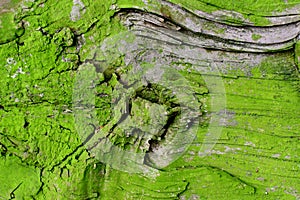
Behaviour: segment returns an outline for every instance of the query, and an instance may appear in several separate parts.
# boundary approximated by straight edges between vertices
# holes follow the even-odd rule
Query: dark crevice
[[[29,123],[25,117],[25,121],[23,127],[25,130],[29,125]]]
[[[43,188],[45,184],[43,181],[43,173],[45,169],[43,168],[41,168],[40,173],[40,179],[41,185],[36,194],[36,195],[40,195],[38,194],[43,193]]]
[[[149,149],[145,152],[148,153],[153,152],[155,148],[156,149],[160,144],[162,140],[163,141],[165,140],[169,129],[175,121],[176,117],[181,114],[179,113],[181,112],[173,112],[168,118],[166,123],[163,127],[159,132],[161,133],[157,135],[160,135],[160,140],[157,139],[159,138],[153,138],[148,141],[149,145]]]
[[[75,154],[78,153],[79,149],[81,149],[83,146],[83,144],[79,145],[71,152],[72,153],[67,154],[64,158],[60,160],[60,162],[56,164],[51,167],[50,171],[53,171],[55,167],[58,167],[59,166],[65,161]],[[79,154],[80,154],[84,151],[86,150],[80,150]]]
[[[257,191],[257,188],[252,184],[245,181],[233,174],[227,171],[222,168],[222,169],[218,167],[214,166],[209,166],[209,168],[214,169],[215,169],[224,173],[237,180],[241,183],[246,185],[252,188],[253,188],[254,192],[254,195]]]
[[[106,140],[106,138],[98,138],[98,140],[92,145],[86,148],[89,152],[90,151],[98,145],[101,141]]]
[[[22,182],[18,184],[10,194],[10,199],[15,199],[16,198],[14,192],[15,194],[15,191],[24,183]]]
[[[166,138],[166,136],[168,132],[168,130],[175,121],[176,117],[179,116],[180,116],[181,112],[182,111],[174,111],[176,112],[172,112],[169,116],[166,123],[161,130],[163,131],[161,135],[160,134],[161,140],[165,140]],[[154,150],[151,147],[151,140],[149,141],[150,147],[150,151]]]
[[[177,194],[177,198],[180,199],[181,199],[181,195],[188,191],[190,183],[188,182],[187,182],[185,187],[182,191]],[[185,180],[184,182],[186,182]]]
[[[24,42],[20,42],[20,38],[19,37],[16,41],[17,47],[18,45],[18,49],[19,51],[19,46],[24,46]]]
[[[41,32],[43,36],[48,36],[50,34],[41,27],[37,29],[37,30]],[[51,35],[51,37],[52,37],[52,36]]]
[[[78,36],[83,36],[81,35],[85,34],[93,29],[97,24],[100,20],[97,18],[97,20],[92,23],[85,31],[79,34],[75,34]]]
[[[72,130],[68,128],[63,126],[60,124],[59,123],[59,128],[63,130],[69,130],[67,131],[72,132]]]
[[[0,142],[1,156],[5,156],[8,150],[6,146],[2,143]]]
[[[122,80],[121,74],[120,74],[116,72],[114,73],[117,77],[117,81],[118,80],[121,85],[122,83],[122,86],[126,89],[132,88],[139,80],[137,80],[130,84],[129,85],[126,81]]]
[[[84,141],[83,144],[84,145],[95,135],[98,129],[94,124],[90,123],[88,124],[93,127],[93,130],[87,137]]]

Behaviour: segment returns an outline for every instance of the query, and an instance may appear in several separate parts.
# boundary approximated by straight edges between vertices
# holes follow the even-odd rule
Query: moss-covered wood
[[[99,1],[79,0],[54,0],[14,1],[4,0],[0,4],[0,199],[300,199],[300,148],[299,65],[300,1],[270,1],[266,0],[237,2],[233,1],[204,0],[137,1],[127,0]],[[93,112],[83,112],[78,101],[92,96]],[[190,131],[191,124],[197,124],[194,138],[185,146],[184,135]],[[140,157],[132,157],[119,152],[139,152]],[[165,150],[174,152],[166,157],[156,157]],[[181,119],[189,119],[186,130],[181,127]],[[102,155],[97,149],[107,145],[112,152],[106,149]],[[81,77],[96,80],[78,84]],[[80,91],[91,91],[94,96],[81,95]],[[181,142],[170,145],[173,138],[179,138]],[[169,76],[164,77],[171,82],[162,82],[162,73]],[[109,51],[103,53],[103,43]],[[142,76],[144,81],[135,85]],[[192,117],[185,115],[188,109]],[[108,64],[103,71],[103,63]],[[106,144],[114,144],[115,149]],[[188,148],[180,149],[180,144]]]

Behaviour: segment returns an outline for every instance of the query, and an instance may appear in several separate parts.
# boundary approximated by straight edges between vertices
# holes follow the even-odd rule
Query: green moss
[[[280,173],[290,173],[286,176],[299,176],[292,171],[288,172],[286,170],[297,166],[298,156],[297,139],[290,136],[295,135],[299,128],[297,116],[300,114],[300,109],[296,106],[299,99],[299,93],[294,83],[299,82],[298,73],[294,68],[291,54],[279,54],[276,56],[266,60],[252,69],[252,76],[248,77],[242,70],[237,77],[224,77],[223,80],[226,88],[227,104],[227,113],[234,113],[232,119],[227,115],[227,125],[223,128],[221,137],[209,156],[203,158],[199,157],[199,147],[202,143],[206,133],[205,124],[199,130],[195,141],[184,156],[165,169],[170,177],[178,173],[186,181],[190,183],[189,189],[180,195],[188,199],[195,195],[205,199],[214,199],[224,198],[224,194],[228,194],[227,199],[245,199],[262,198],[266,199],[283,198],[293,198],[292,196],[285,193],[287,185],[291,186],[296,184],[295,178],[285,178],[285,184],[282,183],[282,177]],[[216,173],[218,177],[212,177]],[[176,180],[180,182],[179,176]],[[192,177],[194,172],[197,173]],[[203,172],[207,170],[211,172]],[[206,175],[198,175],[202,173]]]
[[[215,5],[207,3],[202,1],[196,0],[187,0],[189,1],[181,0],[171,0],[170,2],[174,3],[193,10],[199,10],[204,11],[209,13],[213,13],[211,12],[219,10]]]
[[[74,42],[74,35],[72,31],[68,28],[63,28],[63,29],[58,32],[59,33],[54,34],[53,39],[54,43],[60,46],[72,46]]]
[[[214,31],[218,34],[224,34],[226,30],[225,28],[222,28]]]
[[[2,14],[3,28],[1,34],[1,42],[9,42],[1,45],[0,52],[1,77],[0,82],[1,89],[0,93],[1,99],[0,116],[1,160],[5,160],[6,156],[11,156],[14,161],[7,162],[7,166],[1,165],[1,175],[8,177],[6,171],[13,168],[14,172],[6,186],[0,186],[1,194],[7,200],[9,193],[20,183],[17,181],[23,181],[22,185],[15,191],[16,199],[27,198],[34,195],[38,199],[50,199],[55,198],[70,199],[68,195],[73,192],[72,199],[91,197],[96,198],[98,190],[90,181],[90,177],[102,170],[94,171],[88,170],[90,163],[86,162],[88,155],[80,160],[80,165],[73,164],[74,168],[70,169],[75,176],[61,178],[61,170],[65,164],[63,161],[76,163],[80,154],[86,149],[80,148],[78,153],[74,153],[82,143],[74,127],[74,120],[72,112],[72,96],[74,80],[80,57],[83,61],[88,52],[83,49],[95,48],[107,35],[116,33],[122,28],[116,19],[110,19],[114,12],[109,10],[111,3],[107,2],[99,2],[89,3],[85,1],[85,12],[81,12],[81,18],[74,23],[69,17],[73,6],[72,1],[36,1],[23,4],[29,8],[23,11],[20,7],[17,13]],[[42,176],[37,170],[37,180],[43,180],[44,188],[37,195],[41,182],[31,182],[31,177],[26,175],[26,169],[31,170],[31,168],[44,169]],[[26,31],[19,30],[17,24],[22,20]],[[86,38],[77,40],[86,33]],[[22,165],[11,163],[19,163],[18,159],[22,161]]]
[[[203,28],[205,28],[205,30],[211,30],[217,34],[224,34],[226,29],[224,28],[219,28],[213,23],[208,22],[203,24]]]
[[[244,20],[243,19],[237,18],[226,16],[225,18],[225,22],[229,24],[239,25],[243,25],[244,24]]]
[[[294,56],[295,58],[295,63],[297,66],[299,71],[300,67],[300,42],[298,41],[297,41],[294,48],[295,48]]]
[[[0,199],[24,199],[32,196],[37,193],[42,184],[40,181],[40,170],[32,166],[28,166],[21,162],[19,158],[11,156],[5,157],[0,157],[0,179],[1,183],[0,190]]]
[[[252,40],[256,41],[260,39],[262,36],[258,34],[252,34],[251,38],[252,36]]]
[[[145,1],[139,0],[117,0],[117,5],[121,7],[122,8],[133,8],[131,7],[143,9],[146,6]]]
[[[245,16],[245,18],[250,20],[254,25],[259,26],[265,26],[270,25],[271,22],[266,18],[264,16],[248,14],[243,15]]]
[[[22,30],[21,29],[14,20],[14,14],[11,12],[6,12],[8,13],[1,14],[0,17],[0,44],[6,43],[13,40],[17,38],[21,33],[18,29]]]

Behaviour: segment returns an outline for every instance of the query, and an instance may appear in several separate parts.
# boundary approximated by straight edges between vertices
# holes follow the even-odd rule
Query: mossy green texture
[[[251,36],[254,41],[260,40],[259,39],[263,36],[256,34],[252,34],[252,36]]]
[[[1,25],[0,31],[1,37],[0,44],[3,44],[12,40],[13,40],[22,34],[22,28],[17,25],[14,21],[14,13],[10,12],[8,12],[0,15],[0,27]]]
[[[90,164],[87,157],[83,160],[78,159],[84,150],[81,146],[82,142],[75,130],[73,115],[71,111],[73,84],[80,56],[84,58],[86,52],[77,50],[81,44],[85,50],[91,48],[120,27],[111,17],[115,12],[110,10],[111,2],[93,2],[83,1],[85,7],[81,14],[81,18],[74,22],[70,18],[70,13],[73,5],[73,1],[47,1],[23,2],[14,9],[19,11],[1,14],[1,20],[8,24],[2,24],[0,31],[1,39],[0,55],[1,75],[0,84],[1,88],[0,95],[1,99],[0,108],[1,163],[7,163],[0,166],[1,181],[0,188],[1,197],[8,199],[11,192],[15,189],[15,198],[20,199],[82,199],[87,197],[94,198],[98,196],[95,184],[97,180],[93,174],[96,170],[88,170]],[[78,174],[78,178],[67,174],[67,178],[63,177],[62,169],[70,163],[81,162],[79,166],[73,163],[71,168],[65,167],[74,174]],[[18,26],[20,22],[24,27],[24,32],[18,33]],[[83,36],[87,33],[87,43]],[[102,167],[101,163],[97,165]]]
[[[295,50],[276,54],[254,67],[230,70],[231,66],[222,74],[216,74],[221,76],[225,86],[227,99],[227,117],[222,130],[222,134],[215,147],[208,156],[203,157],[199,151],[208,127],[208,122],[204,116],[197,133],[197,137],[183,156],[169,166],[159,171],[159,176],[155,178],[147,177],[140,174],[132,174],[116,170],[98,161],[88,153],[75,129],[75,123],[72,111],[72,93],[78,65],[85,60],[90,58],[90,51],[96,48],[104,38],[117,33],[124,29],[114,16],[114,5],[126,7],[144,8],[144,1],[95,1],[81,0],[85,7],[80,9],[80,17],[74,21],[69,17],[75,3],[66,0],[60,1],[53,0],[43,1],[25,1],[17,13],[9,12],[1,13],[0,44],[0,169],[0,199],[7,199],[145,199],[300,199],[299,170],[299,129],[300,103],[299,88],[299,59],[300,51],[299,42],[295,44]],[[296,5],[297,1],[291,1],[287,4],[282,1],[226,1],[173,1],[188,8],[211,12],[221,9],[235,10],[244,14],[266,15]],[[108,73],[99,78],[104,79],[111,74],[110,81],[97,87],[96,109],[99,125],[107,124],[111,115],[111,95],[117,80],[116,74]],[[202,76],[211,76],[187,70],[191,63],[181,63],[187,67],[179,72],[189,81],[201,105],[201,113],[210,112],[210,101],[209,92]],[[133,112],[145,120],[150,119],[151,111],[144,108],[150,104],[142,100],[133,102]],[[118,136],[114,141],[124,147],[134,143]],[[152,104],[152,110],[161,112],[166,107]],[[145,123],[137,116],[134,123],[141,124]],[[121,59],[115,65],[122,65]]]
[[[298,71],[300,68],[300,43],[298,40],[295,45],[295,49],[294,56],[296,67],[297,65]]]
[[[1,183],[0,190],[0,199],[30,199],[34,193],[37,193],[42,184],[40,180],[40,169],[36,168],[33,166],[28,166],[22,163],[20,159],[16,157],[2,157],[0,161],[0,167],[1,171],[0,176]],[[2,142],[2,137],[1,140]]]

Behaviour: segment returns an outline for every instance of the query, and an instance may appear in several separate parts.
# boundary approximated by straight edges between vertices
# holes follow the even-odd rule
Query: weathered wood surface
[[[0,199],[214,199],[300,199],[300,146],[299,67],[300,1],[249,1],[245,2],[160,0],[146,1],[117,0],[112,2],[80,0],[68,1],[47,0],[16,2],[4,1],[0,3],[0,148]],[[179,126],[181,119],[198,119],[185,129]],[[127,134],[133,127],[146,134]],[[170,83],[159,77],[163,74],[169,75]]]

